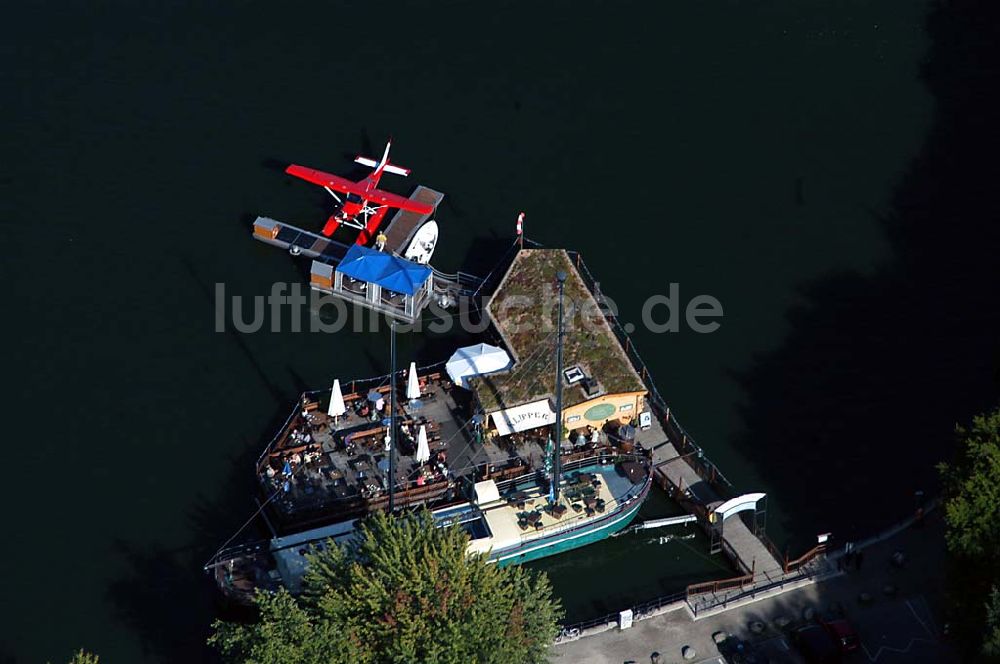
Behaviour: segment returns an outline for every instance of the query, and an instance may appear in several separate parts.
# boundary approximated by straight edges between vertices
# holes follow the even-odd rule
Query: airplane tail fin
[[[382,159],[379,162],[371,158],[358,155],[355,159],[356,163],[374,168],[377,174],[383,171],[399,175],[406,176],[410,174],[411,170],[389,163],[389,153],[391,145],[391,140],[387,142]]]
[[[404,176],[408,176],[411,172],[411,170],[391,163],[386,163],[383,169],[386,172]],[[354,161],[359,164],[373,168],[377,168],[379,164],[375,159],[358,155]]]

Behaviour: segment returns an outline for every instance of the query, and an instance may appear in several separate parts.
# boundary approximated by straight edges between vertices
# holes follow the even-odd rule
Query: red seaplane
[[[421,214],[430,214],[433,210],[433,206],[376,188],[384,172],[407,176],[411,170],[389,163],[390,140],[386,145],[382,159],[377,162],[373,159],[359,155],[354,159],[356,163],[375,168],[371,174],[359,182],[354,182],[336,175],[294,164],[286,167],[286,173],[323,187],[340,205],[338,210],[329,217],[322,230],[324,236],[330,237],[340,225],[361,230],[355,244],[366,244],[375,233],[389,208],[397,208]],[[344,200],[336,192],[345,194]]]

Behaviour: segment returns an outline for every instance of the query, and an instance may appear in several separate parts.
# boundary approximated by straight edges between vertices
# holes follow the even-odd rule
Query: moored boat
[[[424,223],[416,232],[403,254],[403,258],[422,264],[428,264],[432,257],[438,240],[439,232],[439,228],[437,222],[432,219]]]
[[[654,431],[648,437],[634,426],[645,410],[645,388],[603,318],[595,322],[563,324],[563,292],[572,300],[572,313],[597,306],[563,251],[523,250],[514,259],[486,311],[505,347],[478,345],[456,351],[451,360],[404,375],[394,370],[388,376],[345,383],[347,394],[341,394],[338,380],[332,390],[307,393],[256,464],[264,515],[272,537],[219,552],[208,565],[225,594],[246,601],[254,588],[298,588],[310,551],[353,538],[359,521],[372,513],[428,508],[440,524],[459,524],[469,535],[469,551],[501,565],[519,564],[596,542],[629,526],[652,485],[648,446],[661,441]],[[493,304],[504,288],[532,305],[510,320],[511,308]],[[554,327],[542,290],[558,285],[559,311]],[[537,329],[524,329],[524,318],[536,321]],[[405,391],[406,399],[397,401],[394,394]]]

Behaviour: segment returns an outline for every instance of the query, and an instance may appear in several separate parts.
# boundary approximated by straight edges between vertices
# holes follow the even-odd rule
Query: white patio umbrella
[[[419,384],[415,362],[410,363],[406,394],[407,399],[413,400],[421,398]]]
[[[328,415],[332,417],[340,417],[346,413],[346,409],[341,390],[339,379],[335,379],[332,389],[330,404],[328,410]]]
[[[430,459],[430,453],[426,429],[426,425],[421,425],[418,432],[417,443],[417,448],[415,458],[418,463],[424,463]]]

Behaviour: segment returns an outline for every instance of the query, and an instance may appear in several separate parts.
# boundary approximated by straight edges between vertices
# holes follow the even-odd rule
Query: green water
[[[718,333],[656,335],[640,328],[634,338],[668,403],[713,459],[741,489],[772,491],[768,524],[775,539],[807,542],[822,510],[809,508],[815,485],[794,485],[797,469],[825,467],[815,444],[768,430],[770,446],[754,442],[744,411],[804,389],[786,376],[839,370],[817,357],[751,392],[746,376],[796,336],[788,311],[808,299],[802,285],[834,272],[876,276],[896,251],[882,223],[896,185],[921,147],[932,118],[931,97],[917,75],[928,46],[925,2],[745,2],[664,4],[435,6],[388,3],[283,7],[245,3],[237,14],[192,3],[51,3],[21,7],[3,32],[4,148],[0,226],[6,248],[0,270],[8,299],[3,329],[6,516],[0,558],[0,662],[59,661],[83,644],[112,662],[200,661],[215,599],[200,564],[251,513],[251,463],[300,390],[384,371],[388,361],[386,335],[376,334],[215,333],[213,284],[225,282],[228,294],[266,295],[274,281],[302,282],[304,266],[280,251],[250,240],[248,224],[258,213],[317,229],[331,207],[325,194],[280,173],[288,161],[345,173],[355,152],[375,153],[391,133],[396,161],[414,170],[413,181],[385,180],[400,193],[421,182],[446,192],[436,265],[450,272],[466,262],[480,271],[510,242],[517,211],[527,210],[526,234],[542,243],[579,249],[626,320],[639,323],[642,301],[677,281],[683,300],[705,292],[720,300],[726,313]],[[661,542],[627,535],[535,564],[549,573],[572,618],[590,617],[727,572],[701,539]],[[440,361],[456,339],[404,338],[400,358]],[[831,467],[825,483],[856,514],[855,494],[837,494],[839,471]],[[644,519],[675,510],[659,495],[643,508]],[[943,411],[934,425],[947,430],[957,415]]]

